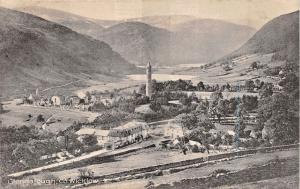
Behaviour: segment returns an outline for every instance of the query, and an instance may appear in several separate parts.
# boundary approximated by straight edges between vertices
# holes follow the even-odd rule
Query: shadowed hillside
[[[81,73],[116,76],[136,71],[136,68],[125,60],[117,53],[112,50],[110,46],[105,43],[77,33],[65,27],[45,20],[35,16],[3,8],[0,8],[0,59],[1,83],[0,87],[1,95],[5,93],[9,94],[11,92],[15,93],[22,92],[24,88],[29,89],[31,88],[62,84],[76,79]]]
[[[266,24],[248,41],[241,47],[236,51],[231,54],[231,56],[235,56],[243,54],[247,54],[260,53],[264,54],[278,52],[282,58],[293,59],[297,58],[299,53],[299,11],[283,15],[282,15],[272,20]]]
[[[93,37],[94,36],[100,31],[105,28],[103,26],[92,19],[83,17],[73,14],[53,9],[49,9],[41,7],[25,7],[18,10],[20,11],[36,15],[47,20],[54,22],[67,27],[79,33],[89,35]]]

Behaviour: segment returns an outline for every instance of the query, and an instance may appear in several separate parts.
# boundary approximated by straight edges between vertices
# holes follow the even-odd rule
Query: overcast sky
[[[273,18],[286,13],[292,12],[299,9],[300,5],[300,0],[0,0],[0,6],[11,8],[19,8],[29,6],[38,6],[61,10],[86,17],[101,19],[117,20],[138,17],[160,15],[190,15],[202,18],[209,18],[220,19],[240,24],[252,26],[258,29],[264,24]]]

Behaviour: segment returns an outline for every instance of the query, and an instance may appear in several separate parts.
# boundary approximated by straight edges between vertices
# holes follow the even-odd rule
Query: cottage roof
[[[106,130],[100,129],[102,130],[98,129],[100,130],[97,129],[95,132],[95,135],[98,136],[109,136],[110,132],[110,130]]]
[[[123,125],[117,127],[114,129],[131,129],[139,127],[147,127],[147,123],[145,122],[143,122],[134,120],[132,121],[131,121]]]
[[[91,135],[95,133],[95,129],[91,128],[83,128],[79,130],[75,133],[78,135]]]
[[[147,123],[134,120],[134,121],[129,122],[123,125],[117,127],[110,130],[109,136],[116,137],[125,137],[142,130],[146,129],[148,127]]]
[[[108,136],[110,132],[110,130],[97,129],[93,128],[83,128],[76,132],[77,135],[89,135],[104,136]]]
[[[135,108],[135,112],[137,113],[146,114],[150,114],[155,112],[150,108],[150,104],[143,104],[145,105],[141,105]]]

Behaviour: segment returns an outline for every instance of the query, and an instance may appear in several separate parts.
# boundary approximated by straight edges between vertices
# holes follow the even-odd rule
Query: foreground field
[[[83,167],[93,171],[95,177],[103,175],[110,174],[118,172],[127,171],[133,169],[141,168],[151,166],[168,163],[181,161],[191,159],[203,157],[207,156],[207,153],[193,153],[186,155],[183,154],[179,151],[166,151],[158,150],[151,148],[152,149],[147,149],[125,155],[120,156],[103,161],[102,159],[97,160],[97,158],[92,162],[90,162],[90,165]],[[74,178],[79,176],[78,168],[74,168],[76,169],[71,169],[60,171],[51,172],[51,176],[52,175],[61,179]],[[38,175],[32,176],[36,179],[43,179],[43,173]]]
[[[258,166],[266,164],[266,163],[276,159],[284,159],[288,158],[293,159],[297,161],[298,159],[298,149],[296,150],[280,151],[269,153],[260,153],[250,156],[243,158],[222,162],[212,165],[204,166],[206,167],[188,169],[177,173],[157,177],[153,177],[152,179],[140,179],[120,182],[94,186],[88,187],[90,189],[115,189],[119,188],[132,189],[143,189],[149,180],[154,181],[155,185],[162,184],[171,184],[172,182],[179,181],[183,179],[191,179],[206,176],[210,174],[214,171],[218,169],[225,169],[231,171],[237,171],[245,169],[249,167]],[[221,188],[223,187],[218,187]]]

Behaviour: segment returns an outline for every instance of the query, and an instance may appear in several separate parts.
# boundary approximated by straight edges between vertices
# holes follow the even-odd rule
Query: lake
[[[171,80],[175,81],[180,79],[185,80],[192,80],[196,78],[196,76],[186,75],[181,75],[165,74],[152,74],[152,79],[154,79],[158,81],[166,81]],[[127,75],[128,78],[135,81],[146,81],[146,75],[144,74],[134,74],[132,75]]]

